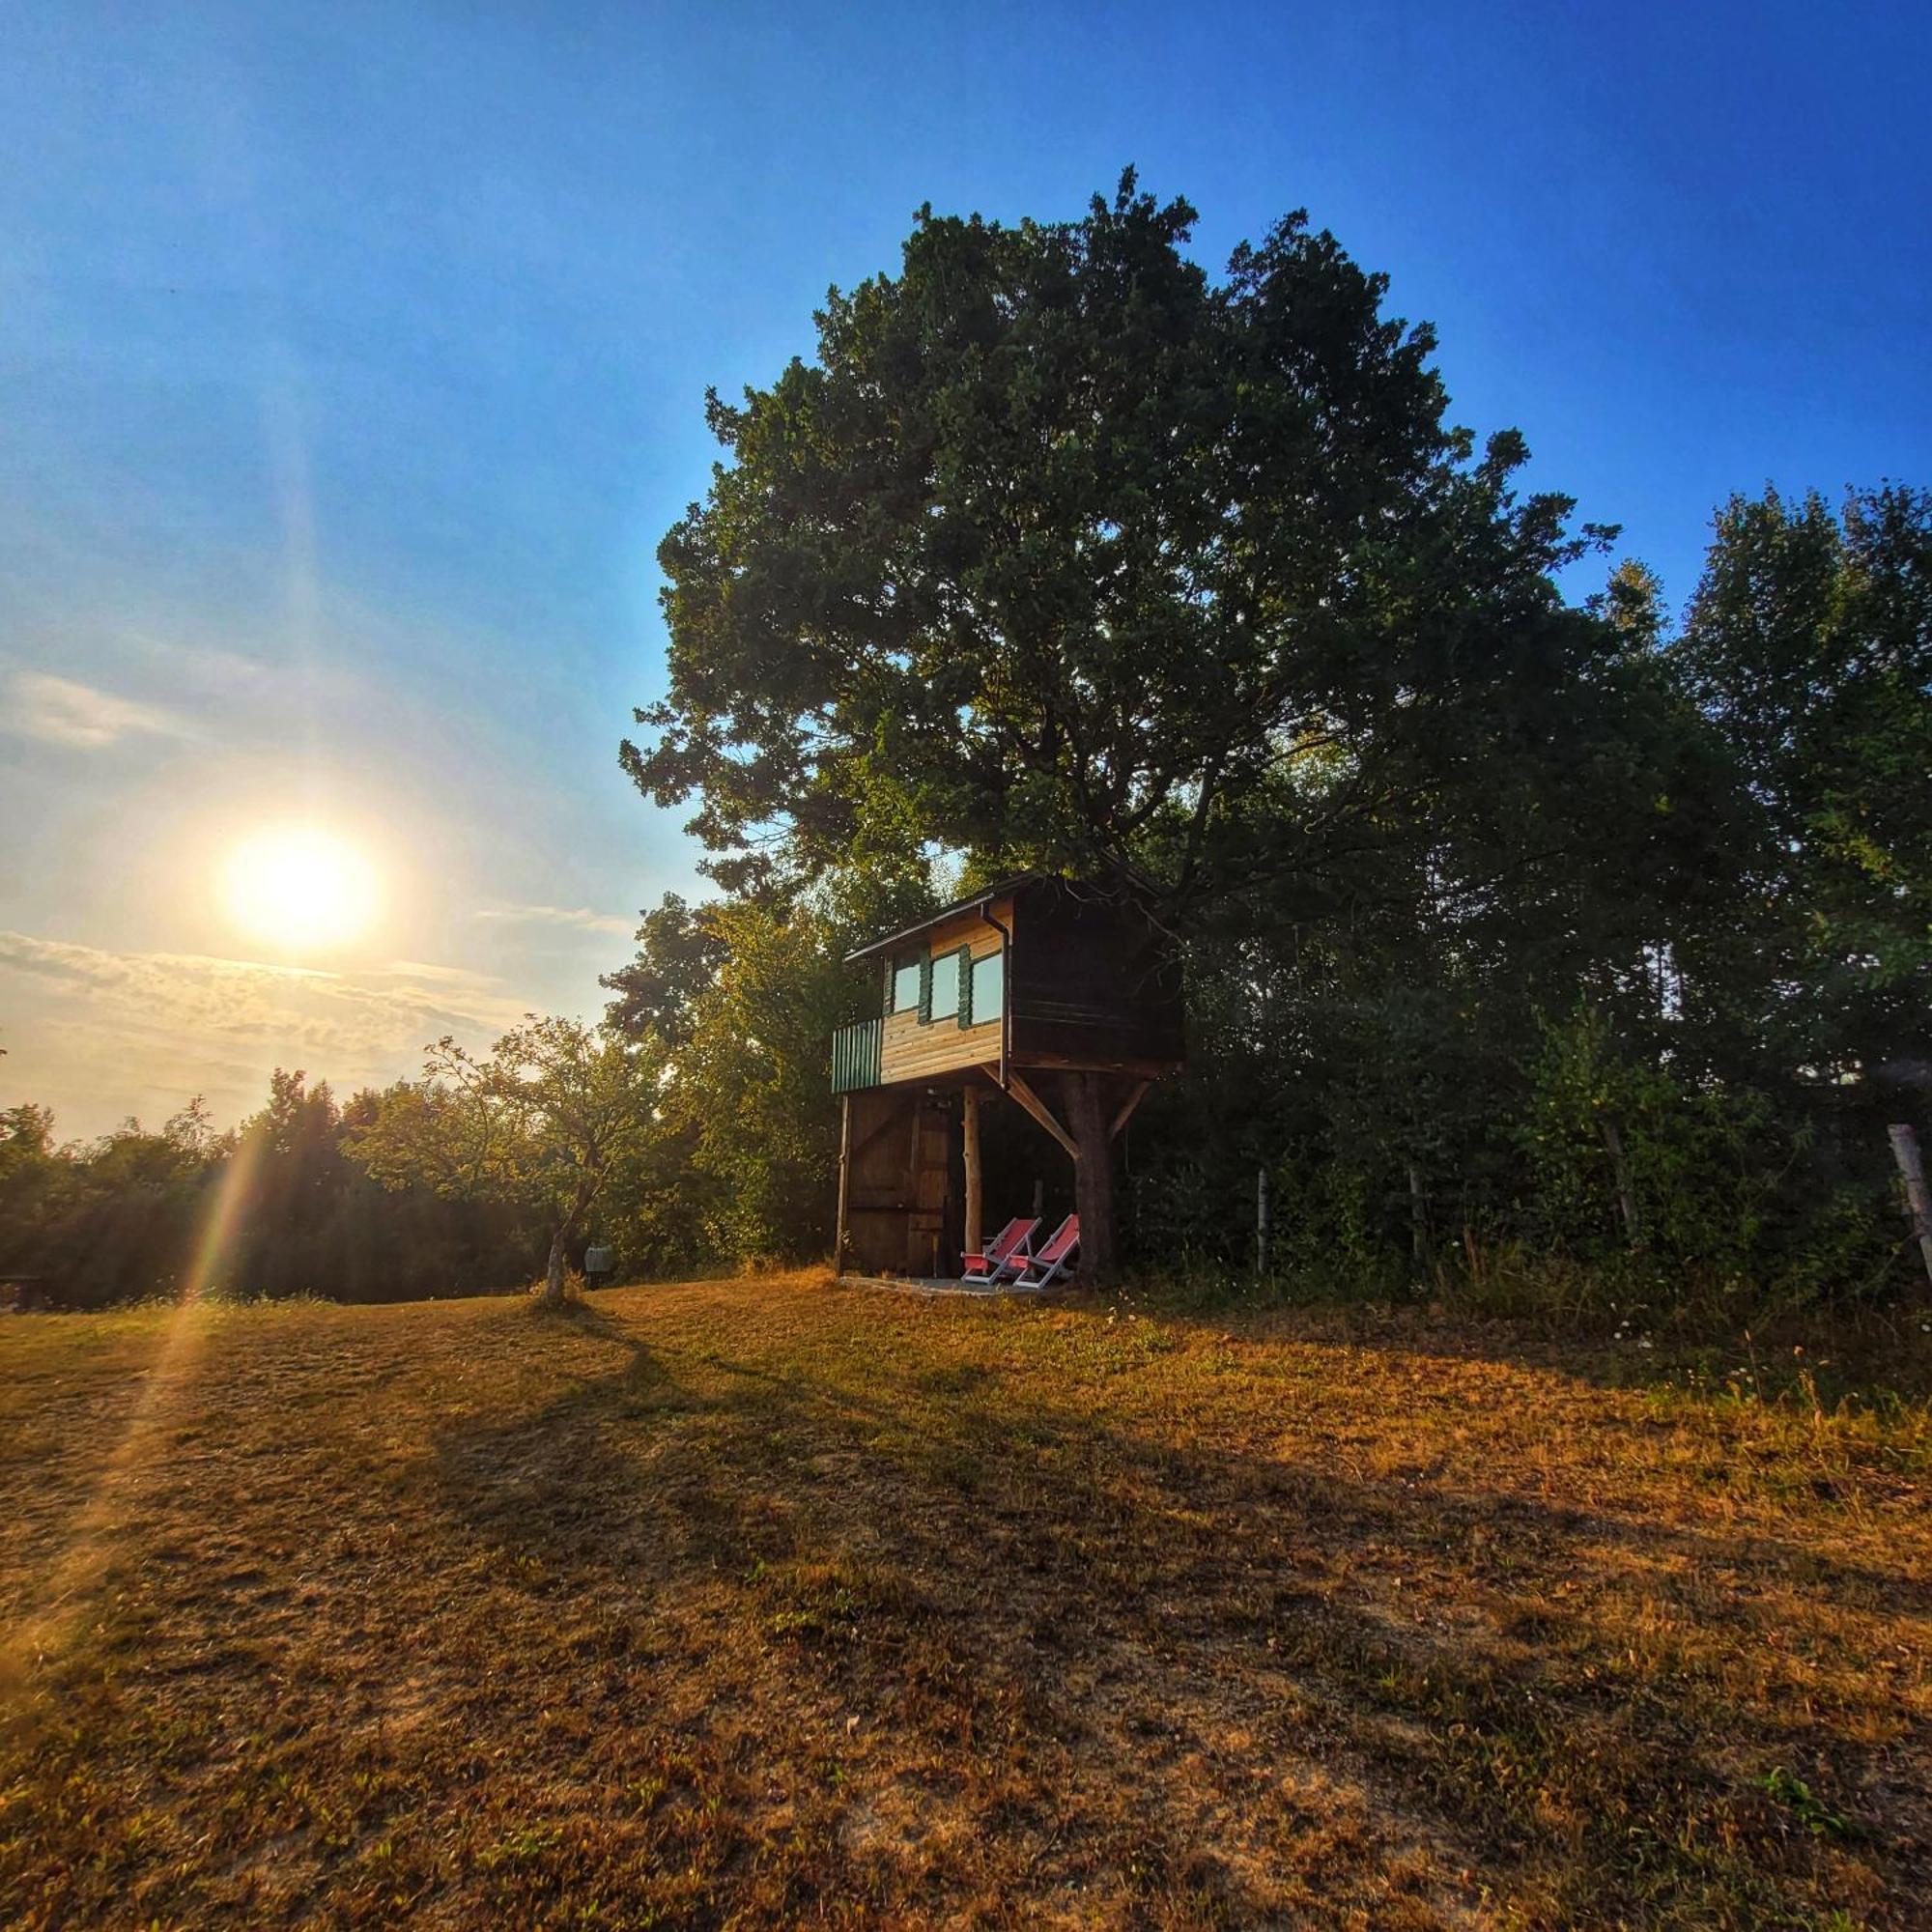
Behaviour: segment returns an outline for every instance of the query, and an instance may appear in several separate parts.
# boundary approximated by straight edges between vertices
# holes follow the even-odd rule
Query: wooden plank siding
[[[879,1076],[885,1084],[923,1080],[1000,1060],[1002,1022],[998,1016],[962,1028],[953,1014],[922,1024],[917,1011],[907,1010],[885,1015]],[[1002,933],[973,911],[954,917],[919,937],[915,950],[935,956],[968,947],[974,961],[1001,952]],[[1010,928],[1013,912],[1012,900],[1005,899],[988,908],[994,918]],[[889,955],[884,971],[890,976],[894,962]]]
[[[864,1062],[860,1028],[846,1029],[835,1043],[834,1091],[936,1083],[953,1086],[977,1068],[1093,1069],[1151,1080],[1178,1068],[1184,1056],[1180,971],[1168,940],[1133,906],[1048,879],[1021,882],[981,910],[970,905],[904,937],[898,947],[880,955],[882,1006],[890,996],[895,960],[936,959],[968,948],[972,963],[1008,950],[1002,998],[1006,1012],[961,1028],[953,1014],[923,1022],[914,1009],[885,1014],[880,1022],[877,1072]]]
[[[1022,893],[1007,992],[1011,1020],[1012,1064],[1043,1067],[1086,1067],[1152,1075],[1176,1067],[1185,1056],[1180,971],[1169,946],[1148,922],[1128,907],[1043,887]]]
[[[844,1174],[846,1201],[845,1246],[839,1263],[866,1271],[895,1272],[927,1265],[927,1254],[913,1252],[911,1219],[918,1207],[919,1096],[912,1093],[874,1089],[848,1095]]]

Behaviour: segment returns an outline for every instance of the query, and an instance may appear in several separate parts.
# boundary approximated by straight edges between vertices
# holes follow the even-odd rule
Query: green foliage
[[[216,1134],[199,1098],[191,1101],[156,1134],[133,1122],[91,1146],[58,1146],[47,1111],[30,1106],[7,1110],[0,1147],[0,1267],[29,1305],[82,1307],[191,1293],[247,1298],[325,1294],[348,1300],[384,1300],[475,1291],[527,1280],[532,1262],[529,1234],[500,1208],[440,1200],[423,1190],[392,1195],[365,1177],[345,1153],[344,1141],[372,1118],[381,1097],[359,1094],[339,1111],[326,1084],[309,1087],[302,1073],[276,1069],[267,1106],[235,1133]]]
[[[632,1230],[630,1237],[666,1261],[788,1259],[818,1255],[830,1246],[832,1199],[826,1181],[837,1161],[836,1112],[826,1076],[830,1037],[838,1026],[870,1013],[877,991],[842,966],[843,955],[858,940],[915,918],[935,902],[928,873],[900,860],[891,867],[851,867],[813,890],[770,891],[688,911],[672,901],[642,924],[637,962],[605,980],[615,994],[609,1022],[640,1039],[653,1038],[665,1059],[657,1134],[613,1191],[611,1211]],[[639,985],[658,989],[649,1004],[635,997]]]
[[[148,1132],[133,1119],[87,1148],[56,1147],[51,1114],[33,1105],[12,1107],[5,1116],[7,1136],[0,1149],[0,1269],[17,1282],[23,1300],[57,1305],[92,1305],[141,1294],[177,1293],[193,1263],[193,1236],[214,1169],[226,1149],[203,1141],[197,1102],[156,1133]]]
[[[988,867],[1035,866],[1144,887],[1175,912],[1279,880],[1318,902],[1347,889],[1372,851],[1408,892],[1460,832],[1477,872],[1548,860],[1532,767],[1586,768],[1607,719],[1593,687],[1624,647],[1611,626],[1561,605],[1549,578],[1603,533],[1568,533],[1569,499],[1513,494],[1522,439],[1505,432],[1475,461],[1467,434],[1445,425],[1431,331],[1382,315],[1387,284],[1292,213],[1213,280],[1185,255],[1194,211],[1140,193],[1130,173],[1079,221],[1011,226],[921,213],[899,271],[827,298],[814,356],[731,405],[712,394],[708,421],[731,459],[663,546],[671,692],[639,719],[655,736],[623,755],[639,785],[663,805],[693,802],[716,877],[733,889],[940,848]]]
[[[695,1168],[711,1184],[708,1234],[721,1252],[742,1259],[820,1254],[830,1246],[828,1177],[837,1165],[836,1121],[825,1067],[833,1028],[857,1016],[863,997],[839,961],[843,949],[827,922],[808,907],[746,902],[720,907],[713,918],[725,946],[725,963],[700,1002],[693,1038],[675,1069],[668,1105],[695,1129]]]
[[[1806,1293],[1899,1281],[1866,1090],[1848,1098],[1828,1076],[1871,1065],[1882,1035],[1923,1061],[1921,863],[1925,665],[1924,498],[1894,490],[1854,498],[1841,526],[1815,506],[1731,505],[1684,639],[1671,639],[1661,582],[1631,559],[1581,608],[1564,603],[1553,577],[1606,533],[1571,530],[1568,499],[1515,491],[1526,448],[1514,431],[1476,445],[1447,422],[1429,332],[1384,316],[1385,283],[1293,214],[1213,278],[1186,255],[1193,210],[1140,194],[1131,177],[1076,221],[1008,225],[921,213],[897,271],[827,298],[813,357],[708,412],[727,459],[663,548],[671,689],[624,762],[660,804],[690,803],[729,901],[652,929],[624,999],[705,933],[696,995],[656,1021],[692,1074],[688,1138],[712,1242],[742,1256],[819,1226],[831,1158],[819,1039],[845,1011],[826,939],[776,952],[773,933],[809,929],[811,888],[891,887],[943,853],[975,876],[1016,864],[1110,881],[1138,893],[1185,938],[1192,1026],[1189,1072],[1142,1112],[1125,1203],[1140,1255],[1238,1265],[1250,1251],[1256,1170],[1275,1179],[1279,1265],[1399,1288],[1526,1241],[1601,1271],[1683,1268]]]
[[[1780,1765],[1758,1780],[1759,1787],[1776,1802],[1791,1810],[1809,1833],[1818,1837],[1854,1838],[1866,1835],[1855,1820],[1821,1801],[1807,1783]]]
[[[1533,1191],[1535,1218],[1550,1242],[1599,1258],[1622,1248],[1743,1274],[1756,1262],[1768,1215],[1803,1147],[1779,1142],[1764,1096],[1740,1088],[1690,1084],[1668,1061],[1640,1059],[1620,1049],[1601,1009],[1584,1006],[1564,1025],[1543,1024],[1540,1051],[1531,1064],[1528,1104],[1518,1131]]]
[[[1822,1072],[1839,1074],[1932,1061],[1932,492],[1890,486],[1848,493],[1839,518],[1815,494],[1790,503],[1771,490],[1758,499],[1734,497],[1718,515],[1707,569],[1672,655],[1695,698],[1717,724],[1759,818],[1748,878],[1761,906],[1746,936],[1767,969],[1754,978],[1739,959],[1731,994]]]
[[[372,1177],[392,1189],[421,1185],[448,1198],[500,1202],[538,1211],[550,1228],[549,1294],[554,1301],[563,1294],[568,1252],[606,1183],[651,1132],[663,1067],[651,1041],[560,1018],[532,1016],[500,1037],[489,1057],[479,1059],[446,1036],[430,1050],[422,1082],[394,1090],[348,1142],[348,1151]]]

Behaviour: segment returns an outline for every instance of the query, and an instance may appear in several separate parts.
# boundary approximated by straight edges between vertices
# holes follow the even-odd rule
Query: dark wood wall
[[[1184,1058],[1184,1019],[1180,971],[1171,946],[1136,908],[1049,881],[1021,888],[1015,907],[1013,949],[1009,964],[1012,1056],[1017,1064],[1091,1065],[1174,1065]]]

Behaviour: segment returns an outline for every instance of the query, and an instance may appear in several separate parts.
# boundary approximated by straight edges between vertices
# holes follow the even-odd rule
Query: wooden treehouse
[[[1179,1068],[1184,1053],[1179,966],[1164,935],[1131,900],[1065,881],[1030,875],[1003,882],[849,954],[878,973],[880,1015],[838,1030],[833,1040],[832,1086],[842,1101],[837,1255],[839,1272],[955,1280],[992,1229],[1029,1210],[1039,1220],[1047,1204],[1078,1208],[1081,1271],[1100,1278],[1114,1265],[1114,1144],[1152,1081]]]

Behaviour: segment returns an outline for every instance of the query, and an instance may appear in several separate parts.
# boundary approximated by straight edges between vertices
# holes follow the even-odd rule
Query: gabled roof
[[[1024,886],[1047,880],[1051,875],[1034,869],[1009,875],[933,912],[916,923],[859,948],[845,955],[845,963],[849,964],[896,947],[951,919],[1010,894]]]

